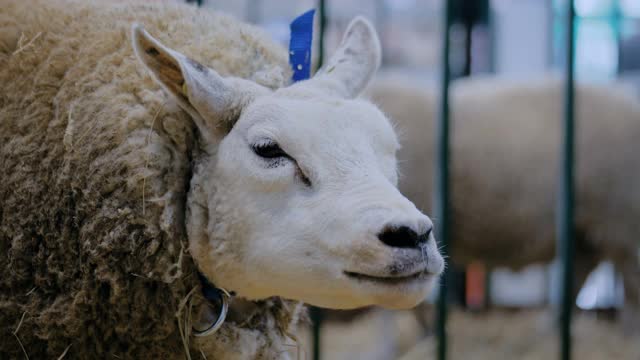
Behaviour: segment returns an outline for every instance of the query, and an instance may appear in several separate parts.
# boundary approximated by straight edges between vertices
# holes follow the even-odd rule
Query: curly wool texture
[[[0,226],[0,358],[19,358],[25,352],[32,358],[87,358],[100,357],[137,358],[183,358],[185,354],[176,314],[183,299],[198,283],[193,262],[189,255],[184,225],[185,201],[191,173],[191,158],[198,144],[194,123],[161,90],[134,56],[129,35],[132,22],[139,22],[164,43],[222,74],[246,78],[275,89],[288,83],[289,74],[286,52],[258,31],[231,18],[179,4],[48,0],[18,1],[0,0]],[[226,324],[216,336],[190,343],[192,355],[202,352],[209,358],[277,358],[282,351],[281,344],[294,313],[292,304],[279,299],[271,299],[257,304],[259,311],[243,325]]]

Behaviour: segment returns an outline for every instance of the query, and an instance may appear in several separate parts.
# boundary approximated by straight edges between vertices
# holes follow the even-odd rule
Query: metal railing
[[[574,280],[575,228],[574,224],[575,190],[574,170],[575,162],[575,114],[574,51],[575,9],[573,0],[569,0],[567,6],[567,32],[566,49],[567,53],[565,67],[565,96],[563,134],[563,142],[561,158],[561,172],[559,192],[557,238],[557,254],[560,258],[562,266],[561,297],[560,319],[561,359],[566,360],[571,359],[571,318],[574,301],[573,294]]]
[[[439,113],[437,127],[436,163],[435,196],[434,212],[436,237],[440,243],[440,248],[444,255],[449,255],[449,237],[450,213],[449,209],[450,199],[449,195],[450,155],[450,133],[449,129],[450,117],[449,95],[450,91],[450,34],[452,15],[452,1],[447,0],[444,9],[444,18],[442,50],[441,87]],[[437,359],[442,360],[447,359],[447,305],[450,271],[446,270],[442,276],[437,305],[436,332],[438,338]]]
[[[316,70],[322,67],[324,58],[325,40],[325,33],[327,21],[326,8],[326,0],[317,0],[318,38],[318,48],[316,62]],[[321,332],[324,315],[322,309],[314,307],[310,307],[310,316],[312,323],[312,360],[321,360]]]
[[[574,45],[575,9],[573,0],[567,0],[567,27],[565,75],[565,96],[561,163],[559,182],[559,198],[557,210],[557,255],[560,259],[562,276],[560,284],[561,301],[559,321],[560,359],[565,360],[571,359],[572,342],[571,335],[571,318],[573,307],[573,259],[575,251],[574,209],[575,205],[574,175],[575,147],[575,112]],[[450,144],[449,124],[450,116],[449,95],[450,73],[449,50],[452,9],[454,0],[445,0],[444,13],[442,68],[437,147],[436,198],[434,214],[439,221],[436,228],[438,238],[445,253],[451,257],[456,255],[450,253],[449,227],[451,222],[449,207],[450,194],[449,192]],[[447,359],[448,337],[446,329],[447,311],[448,272],[444,272],[438,300],[436,332],[438,337],[437,358],[443,360]]]

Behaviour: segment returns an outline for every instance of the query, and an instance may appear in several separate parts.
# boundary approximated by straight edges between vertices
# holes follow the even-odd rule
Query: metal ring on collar
[[[221,327],[225,320],[228,312],[229,303],[230,295],[225,289],[218,288],[216,289],[220,290],[221,306],[220,313],[216,320],[207,328],[204,330],[198,330],[192,326],[192,331],[195,337],[203,337],[208,336],[214,333]]]

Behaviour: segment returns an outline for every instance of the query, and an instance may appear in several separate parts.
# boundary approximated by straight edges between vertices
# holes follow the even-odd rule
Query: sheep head
[[[268,89],[248,80],[221,76],[214,71],[163,45],[138,26],[133,27],[133,43],[137,56],[163,88],[190,114],[200,133],[202,154],[196,159],[186,207],[186,223],[190,251],[201,272],[218,286],[231,290],[249,300],[278,296],[332,308],[351,308],[375,304],[391,308],[411,308],[423,299],[443,269],[444,263],[432,234],[432,222],[397,190],[396,152],[399,145],[389,120],[372,103],[355,98],[366,86],[378,68],[381,56],[378,39],[371,25],[363,18],[356,18],[350,25],[337,52],[313,78],[276,90]]]

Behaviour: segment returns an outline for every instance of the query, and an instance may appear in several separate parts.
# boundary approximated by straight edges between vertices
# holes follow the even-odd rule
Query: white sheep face
[[[359,18],[352,22],[337,53],[314,78],[274,91],[242,79],[222,78],[214,72],[163,46],[139,28],[134,28],[134,45],[138,55],[168,92],[191,114],[201,133],[203,152],[194,171],[187,207],[187,223],[190,251],[203,274],[216,284],[251,300],[279,296],[330,308],[351,308],[375,304],[391,308],[410,308],[422,300],[445,265],[431,233],[432,222],[397,190],[396,155],[399,145],[389,120],[371,103],[356,98],[376,71],[380,57],[379,41],[369,23]]]

